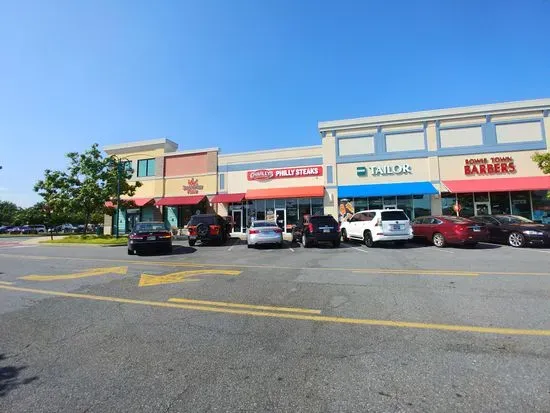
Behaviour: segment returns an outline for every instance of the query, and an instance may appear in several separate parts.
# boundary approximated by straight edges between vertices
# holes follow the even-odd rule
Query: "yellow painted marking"
[[[12,285],[13,283],[14,282],[0,281],[0,284],[5,285]]]
[[[220,302],[200,300],[187,299],[177,298],[172,298],[167,301],[171,302],[202,305],[221,307],[239,308],[243,308],[261,310],[270,310],[288,312],[304,313],[315,314],[321,314],[321,310],[307,309],[290,307],[272,306],[259,305],[243,304],[224,302]]]
[[[139,287],[151,286],[156,285],[192,281],[199,281],[196,279],[188,279],[198,275],[226,275],[235,276],[240,275],[243,271],[210,269],[204,269],[202,270],[195,270],[179,272],[157,276],[145,274],[142,274],[139,281]]]
[[[21,279],[31,281],[53,281],[82,278],[102,275],[109,274],[119,274],[123,275],[127,273],[128,267],[117,267],[97,268],[91,269],[84,271],[71,274],[59,275],[30,275],[19,277]]]
[[[408,322],[387,320],[365,319],[303,314],[295,314],[279,312],[266,312],[241,309],[225,308],[163,302],[130,299],[115,297],[101,296],[45,290],[0,285],[0,289],[63,297],[130,304],[201,311],[219,313],[288,319],[314,321],[332,323],[356,325],[367,325],[400,328],[408,328],[445,331],[507,335],[536,336],[545,336],[550,337],[550,330],[505,328],[440,324],[432,323]]]
[[[431,270],[417,269],[413,270],[403,269],[365,269],[363,270],[354,270],[351,272],[356,273],[383,274],[402,275],[423,275],[446,276],[457,276],[476,277],[480,275],[480,273],[474,272],[459,271],[439,270]]]
[[[125,263],[129,265],[154,266],[177,267],[200,267],[231,268],[252,268],[299,271],[360,271],[367,271],[379,272],[381,269],[333,267],[293,267],[281,266],[230,264],[179,262],[129,260],[127,259],[118,259],[71,257],[43,256],[25,255],[0,254],[0,257],[49,260],[63,260],[86,261],[102,262]],[[480,276],[484,275],[499,276],[550,276],[550,272],[512,272],[490,271],[475,271],[475,274]],[[449,270],[425,269],[406,269],[406,271],[411,271],[411,274],[417,274],[423,271],[440,272]]]

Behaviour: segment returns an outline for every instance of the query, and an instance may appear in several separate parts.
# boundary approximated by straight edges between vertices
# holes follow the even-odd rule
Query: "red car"
[[[413,222],[413,233],[415,239],[421,239],[431,242],[438,248],[444,247],[448,244],[455,244],[475,246],[479,242],[486,241],[489,235],[488,230],[484,224],[478,223],[466,218],[451,216],[427,216],[416,218]]]

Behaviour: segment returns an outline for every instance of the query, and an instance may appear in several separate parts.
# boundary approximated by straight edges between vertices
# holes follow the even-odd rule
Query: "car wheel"
[[[509,245],[516,248],[520,248],[524,246],[525,244],[525,237],[520,233],[516,232],[512,232],[508,237],[508,241]]]
[[[252,244],[248,244],[247,242],[247,248],[249,248],[249,249],[253,247],[253,245]]]
[[[446,241],[442,233],[435,233],[432,238],[433,243],[436,247],[441,248],[442,248],[446,246]]]
[[[339,248],[340,246],[340,240],[335,240],[337,241],[333,241],[333,247],[335,248]]]
[[[130,249],[128,249],[127,252],[128,255],[134,255],[134,251]]]
[[[196,244],[196,240],[189,240],[189,246],[191,246],[191,247],[195,245]]]
[[[364,244],[369,248],[371,248],[375,246],[375,242],[373,241],[371,232],[367,230],[367,231],[364,232]]]
[[[344,242],[348,242],[349,240],[347,236],[347,233],[345,229],[342,229],[341,232],[342,241]]]
[[[307,237],[305,233],[302,236],[302,244],[304,248],[308,248],[310,247],[310,243],[307,239]]]

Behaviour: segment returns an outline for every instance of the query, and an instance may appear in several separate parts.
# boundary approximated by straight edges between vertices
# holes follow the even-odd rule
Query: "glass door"
[[[396,197],[394,196],[390,197],[384,197],[383,200],[383,209],[397,209],[397,204]]]
[[[278,226],[284,231],[286,227],[286,213],[285,209],[275,209],[275,218],[277,226]]]
[[[490,206],[489,202],[475,202],[475,214],[476,216],[481,215],[489,215],[491,214],[490,210]]]
[[[233,232],[238,232],[238,233],[242,232],[242,216],[243,218],[242,210],[233,210],[232,212],[232,216],[234,224],[233,228]]]

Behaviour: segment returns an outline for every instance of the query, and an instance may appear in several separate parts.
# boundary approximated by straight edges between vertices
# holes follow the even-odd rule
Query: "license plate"
[[[148,241],[155,240],[156,240],[156,236],[148,236],[147,239]]]
[[[473,231],[476,232],[480,232],[481,228],[480,230],[480,227],[472,227]]]
[[[330,231],[330,229],[324,229],[323,232],[325,233],[329,233]]]
[[[391,225],[391,230],[393,231],[397,231],[401,229],[401,225]]]

